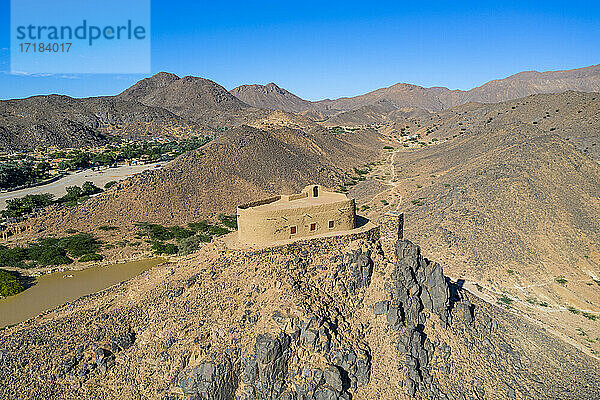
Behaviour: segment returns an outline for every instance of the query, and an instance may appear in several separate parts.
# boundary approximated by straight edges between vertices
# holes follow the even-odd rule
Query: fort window
[[[316,229],[316,223],[311,223],[310,226],[310,231],[315,231]]]
[[[290,234],[292,234],[292,235],[297,233],[297,227],[295,226],[291,226],[290,229]]]
[[[319,193],[318,192],[318,186],[314,186],[313,189],[313,197],[318,197]]]
[[[334,221],[332,220],[331,219],[328,223],[328,225],[329,229],[333,229],[334,227]]]

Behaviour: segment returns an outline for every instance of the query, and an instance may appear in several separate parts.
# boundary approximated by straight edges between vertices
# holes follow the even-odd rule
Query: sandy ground
[[[58,198],[66,194],[66,187],[71,186],[81,186],[84,182],[89,181],[93,182],[98,187],[103,188],[107,182],[121,180],[146,170],[162,167],[166,163],[161,162],[152,164],[138,165],[127,165],[114,168],[106,168],[99,171],[86,170],[70,174],[63,178],[55,182],[45,185],[9,192],[0,193],[0,210],[5,209],[7,200],[15,198],[19,198],[29,194],[34,194],[49,193]]]

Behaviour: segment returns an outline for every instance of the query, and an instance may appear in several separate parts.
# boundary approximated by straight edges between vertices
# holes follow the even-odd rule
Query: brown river
[[[5,298],[0,299],[0,328],[9,325],[15,324],[33,317],[45,311],[74,300],[82,296],[97,292],[118,283],[129,279],[165,261],[161,258],[153,258],[125,263],[102,266],[96,266],[80,271],[69,271],[57,272],[37,277],[34,285],[19,294]]]

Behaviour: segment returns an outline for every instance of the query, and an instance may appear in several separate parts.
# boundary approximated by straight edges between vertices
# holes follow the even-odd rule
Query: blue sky
[[[399,82],[413,83],[424,86],[444,86],[454,89],[466,89],[525,70],[552,70],[578,68],[600,63],[600,5],[592,2],[496,2],[414,2],[355,2],[351,1],[247,2],[162,1],[154,0],[152,4],[151,49],[151,72],[168,71],[180,76],[193,75],[211,79],[229,89],[241,84],[273,82],[308,100],[357,95]],[[19,98],[38,94],[59,93],[76,97],[116,94],[146,76],[137,74],[125,75],[97,74],[84,75],[62,74],[47,76],[19,76],[10,74],[9,43],[9,0],[0,0],[0,99]]]

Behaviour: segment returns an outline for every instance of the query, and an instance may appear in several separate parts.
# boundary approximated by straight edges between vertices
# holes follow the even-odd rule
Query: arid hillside
[[[52,146],[63,147],[80,147],[101,145],[107,143],[109,134],[127,137],[140,138],[160,136],[185,137],[199,133],[202,128],[162,108],[147,106],[137,102],[108,97],[77,99],[65,96],[49,95],[16,100],[0,101],[0,148],[4,150],[13,150]]]
[[[414,108],[408,107],[398,108],[395,104],[388,100],[380,100],[372,104],[366,105],[356,109],[339,113],[330,117],[323,121],[323,125],[328,126],[347,126],[351,127],[369,125],[377,125],[397,122],[403,124],[409,121],[420,119],[427,119],[432,113],[421,108]]]
[[[275,83],[270,83],[266,85],[242,85],[231,90],[230,93],[244,102],[258,108],[273,109],[297,113],[307,110],[310,106],[310,102],[302,99],[286,90],[279,87]]]
[[[266,117],[269,112],[250,107],[227,92],[224,88],[209,80],[193,77],[179,78],[172,74],[160,73],[137,83],[119,95],[78,99],[60,95],[36,96],[24,99],[0,101],[0,149],[8,151],[56,146],[61,148],[72,147],[76,148],[100,145],[107,143],[109,135],[140,139],[160,137],[183,138],[220,128],[247,124]]]
[[[221,213],[233,213],[238,204],[273,194],[294,192],[313,182],[332,187],[343,184],[349,170],[379,156],[383,141],[376,132],[369,130],[340,135],[333,134],[319,127],[310,132],[284,127],[265,130],[245,126],[229,130],[204,147],[181,156],[161,169],[144,173],[122,182],[112,189],[76,207],[53,210],[31,223],[45,229],[44,234],[63,231],[68,227],[91,231],[102,225],[130,226],[135,221],[155,222],[169,225],[194,221]]]
[[[181,117],[212,128],[223,128],[251,124],[266,117],[271,111],[250,106],[228,92],[225,88],[210,80],[198,77],[188,76],[181,78],[173,74],[162,72],[151,77],[143,79],[117,96],[116,98],[139,102],[146,105],[162,108],[168,110]]]
[[[0,398],[108,399],[119,398],[170,399],[403,399],[591,399],[599,396],[600,372],[597,360],[560,341],[512,311],[485,302],[445,278],[440,264],[423,258],[418,247],[409,241],[397,241],[394,253],[382,253],[376,230],[360,235],[308,240],[265,250],[243,252],[226,248],[221,242],[209,245],[179,262],[158,266],[127,282],[83,298],[0,333]]]
[[[338,114],[361,109],[368,114],[368,106],[378,105],[377,113],[381,111],[381,103],[385,102],[385,114],[404,108],[420,109],[433,112],[451,108],[469,102],[496,103],[524,97],[535,94],[560,93],[567,91],[600,92],[600,65],[588,67],[570,70],[541,72],[531,71],[522,72],[503,79],[494,80],[467,91],[453,90],[443,87],[426,88],[415,85],[400,83],[357,96],[323,100],[314,102],[307,102],[284,90],[276,91],[266,91],[264,86],[256,85],[244,86],[240,94],[241,98],[249,104],[258,107],[266,105],[270,108],[278,108],[285,111],[299,112],[318,120],[330,118]],[[356,123],[356,119],[349,115],[334,123],[342,124],[344,120],[349,124]],[[393,116],[379,116],[372,122],[379,123],[393,120]],[[281,91],[285,92],[287,99],[295,98],[293,102],[281,102]],[[367,123],[369,117],[360,123]],[[237,93],[235,88],[233,94]]]
[[[365,196],[366,214],[374,217],[388,210],[403,210],[411,222],[406,229],[407,238],[425,244],[427,256],[436,257],[443,262],[449,275],[478,283],[496,297],[506,295],[510,302],[594,351],[599,351],[597,343],[585,341],[576,329],[590,329],[596,335],[600,335],[597,319],[600,315],[600,232],[600,172],[597,148],[600,144],[600,95],[569,92],[555,95],[540,95],[493,105],[469,104],[436,114],[426,119],[412,120],[407,135],[421,133],[421,138],[399,144],[373,174],[386,184],[383,191]],[[368,180],[356,186],[355,192],[360,194],[360,187],[368,185]]]
[[[504,79],[492,81],[468,91],[452,90],[441,87],[427,88],[401,83],[359,96],[314,102],[306,101],[272,83],[267,85],[241,85],[230,92],[211,80],[192,76],[180,78],[173,74],[162,72],[138,82],[117,96],[77,99],[55,95],[0,102],[0,147],[10,150],[52,145],[60,147],[79,147],[106,143],[106,133],[124,136],[174,136],[185,137],[200,129],[219,129],[243,125],[253,125],[266,118],[273,109],[298,114],[329,126],[341,125],[352,126],[397,122],[403,124],[412,117],[424,118],[431,113],[470,102],[495,103],[539,93],[555,93],[573,90],[584,92],[600,92],[600,65],[568,71],[523,72]]]
[[[250,107],[216,83],[207,79],[190,76],[180,78],[173,74],[161,72],[149,78],[143,79],[117,96],[117,98],[136,101],[146,105],[164,108],[180,116],[193,120],[210,120],[218,112],[224,114],[239,112]]]

